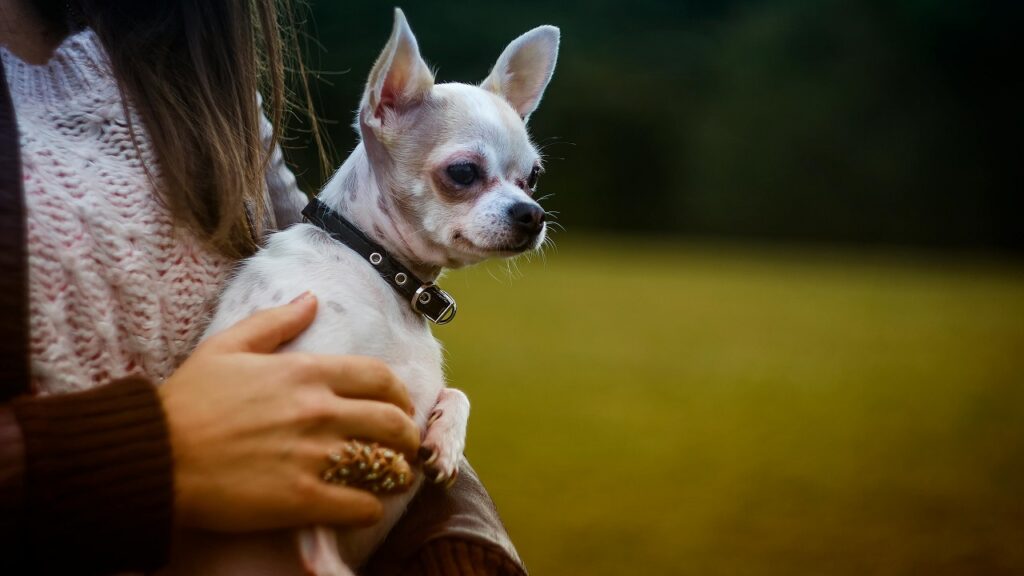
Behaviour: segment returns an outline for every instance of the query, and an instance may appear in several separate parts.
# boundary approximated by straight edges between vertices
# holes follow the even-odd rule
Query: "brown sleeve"
[[[402,571],[403,576],[525,576],[526,572],[521,565],[502,551],[478,542],[461,538],[449,538],[443,537],[431,541],[422,546],[405,564]]]
[[[23,571],[2,573],[52,573],[105,574],[118,571],[152,570],[166,562],[172,525],[173,485],[171,453],[165,419],[154,387],[142,378],[129,378],[86,392],[41,398],[21,398],[11,403],[24,448],[23,478],[4,482],[14,490],[8,494],[21,499],[14,527],[20,540],[0,539],[3,560],[22,563]],[[0,462],[16,460],[18,433],[9,432],[0,448]]]
[[[476,474],[464,458],[460,465],[460,474],[455,484],[447,491],[437,485],[426,483],[405,514],[370,561],[364,572],[367,576],[526,576],[526,571],[493,503]]]
[[[7,405],[0,405],[0,551],[0,573],[5,574],[19,573],[14,569],[21,567],[15,556],[24,548],[22,526],[24,519],[23,513],[24,447],[21,431],[11,407]]]

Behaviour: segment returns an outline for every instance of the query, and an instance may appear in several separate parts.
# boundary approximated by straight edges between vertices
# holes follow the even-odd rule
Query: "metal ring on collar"
[[[436,324],[441,325],[451,322],[455,316],[457,311],[455,300],[442,290],[438,289],[440,293],[444,296],[448,303],[447,307],[443,310],[435,318],[420,308],[420,304],[425,305],[431,301],[432,296],[429,291],[436,286],[429,282],[422,285],[416,290],[411,299],[410,304],[414,311],[425,316]]]

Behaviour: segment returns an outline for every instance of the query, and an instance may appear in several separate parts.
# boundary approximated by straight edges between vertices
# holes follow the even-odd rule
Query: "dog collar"
[[[413,310],[439,325],[447,324],[455,317],[457,309],[455,300],[446,292],[431,282],[423,282],[393,257],[381,246],[368,237],[354,225],[315,198],[301,211],[307,222],[315,225],[326,232],[334,239],[352,249],[370,264],[389,285],[408,301]]]

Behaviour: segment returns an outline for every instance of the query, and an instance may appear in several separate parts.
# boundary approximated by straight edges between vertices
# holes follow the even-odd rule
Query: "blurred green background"
[[[468,448],[532,574],[1024,574],[1024,255],[1021,128],[1024,2],[953,1],[596,1],[418,2],[403,6],[425,56],[443,81],[480,81],[509,40],[537,24],[557,24],[564,34],[558,69],[530,129],[548,159],[539,193],[560,224],[546,253],[448,274],[443,285],[459,299],[459,321],[435,331],[447,346],[450,382],[468,393],[473,404]],[[351,124],[366,75],[391,29],[389,4],[315,0],[306,11],[309,63],[319,71],[318,104],[340,158],[356,144]],[[298,118],[287,152],[306,190],[315,191],[323,180]]]

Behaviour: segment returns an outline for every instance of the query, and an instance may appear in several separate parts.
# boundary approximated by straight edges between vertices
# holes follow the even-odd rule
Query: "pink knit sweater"
[[[27,218],[30,311],[30,351],[34,390],[45,395],[89,388],[120,377],[139,374],[158,382],[169,376],[190,351],[204,323],[208,307],[232,263],[208,249],[188,233],[176,228],[145,172],[144,165],[158,171],[150,144],[142,133],[139,151],[132,143],[120,95],[103,49],[94,32],[87,30],[66,38],[47,65],[31,66],[0,47],[19,127]],[[279,150],[275,150],[268,173],[267,198],[275,208],[267,227],[284,226],[297,220],[304,200]],[[138,132],[143,126],[133,112],[132,123]],[[264,118],[264,139],[269,139],[271,128]]]

